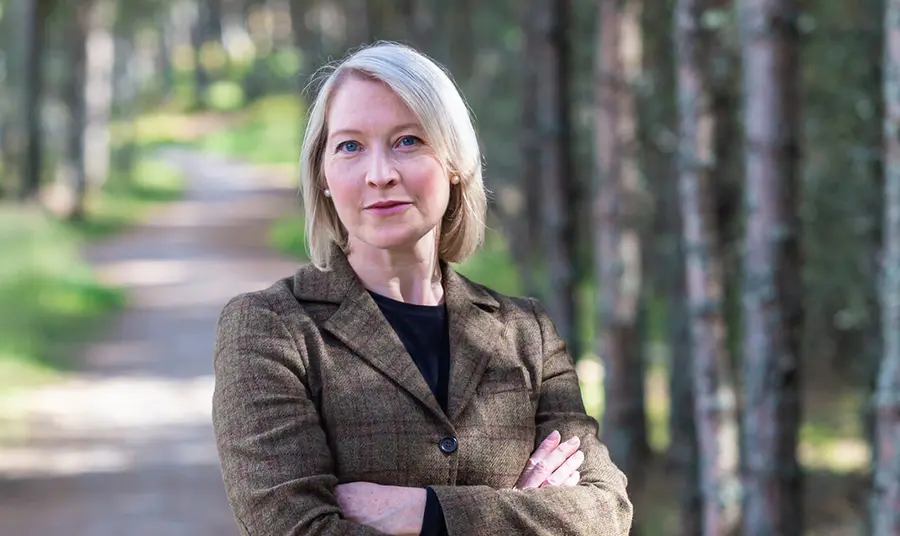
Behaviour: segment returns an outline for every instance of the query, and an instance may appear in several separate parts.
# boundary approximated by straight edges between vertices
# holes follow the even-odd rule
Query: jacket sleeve
[[[213,423],[226,491],[233,513],[244,536],[336,535],[371,536],[384,534],[375,529],[343,519],[333,491],[337,483],[330,451],[316,408],[310,397],[301,352],[303,346],[296,343],[277,314],[259,296],[243,295],[233,299],[225,306],[218,322],[214,355],[215,387],[213,398]]]
[[[450,536],[477,534],[486,536],[511,534],[556,535],[626,536],[630,530],[634,510],[626,492],[627,477],[610,461],[607,449],[598,439],[598,423],[585,412],[573,361],[547,313],[537,301],[531,300],[543,342],[543,362],[539,404],[536,419],[535,447],[556,428],[566,438],[576,434],[580,437],[585,459],[580,469],[581,481],[577,487],[548,487],[524,490],[508,489],[496,490],[486,486],[433,486],[442,507]]]

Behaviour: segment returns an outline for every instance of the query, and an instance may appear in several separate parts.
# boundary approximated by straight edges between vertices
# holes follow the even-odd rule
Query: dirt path
[[[126,286],[131,306],[112,320],[97,340],[82,350],[84,370],[70,381],[25,395],[3,409],[29,415],[24,441],[0,446],[0,534],[23,536],[180,536],[225,536],[237,534],[224,496],[210,422],[210,400],[213,384],[211,361],[215,322],[226,299],[237,293],[258,288],[293,272],[298,264],[273,253],[264,243],[269,221],[298,207],[296,196],[284,179],[274,179],[256,170],[226,160],[179,151],[166,151],[165,158],[182,169],[190,179],[186,198],[157,212],[145,225],[107,242],[93,246],[87,253],[105,280]]]

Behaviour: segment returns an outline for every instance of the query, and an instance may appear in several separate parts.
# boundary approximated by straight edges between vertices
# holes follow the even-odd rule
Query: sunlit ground
[[[28,412],[31,422],[7,422],[5,428],[6,444],[0,447],[0,474],[14,478],[56,476],[132,470],[138,462],[145,465],[160,464],[190,465],[218,463],[212,438],[208,432],[213,376],[182,379],[143,376],[110,378],[83,376],[36,392],[7,397],[0,404],[0,414],[14,416]],[[118,347],[114,350],[120,354],[147,352],[137,344],[133,348]]]

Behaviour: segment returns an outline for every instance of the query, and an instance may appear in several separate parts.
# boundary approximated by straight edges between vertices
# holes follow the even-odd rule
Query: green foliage
[[[299,159],[299,154],[305,118],[305,103],[294,94],[270,96],[260,99],[241,112],[241,118],[236,125],[210,133],[197,140],[192,144],[201,149],[224,155],[243,158],[258,163],[296,163]]]
[[[45,378],[55,369],[68,369],[73,363],[62,360],[63,352],[55,345],[61,341],[73,342],[83,335],[92,322],[105,313],[122,305],[123,297],[119,291],[99,284],[93,277],[89,268],[79,257],[77,250],[82,238],[73,228],[53,219],[37,208],[8,205],[0,205],[0,292],[0,392]]]
[[[107,236],[124,228],[146,214],[149,209],[159,203],[177,198],[184,189],[183,177],[167,165],[145,158],[138,161],[133,172],[115,171],[102,190],[88,199],[86,218],[80,222],[62,222],[36,206],[0,205],[0,343],[0,393],[45,381],[75,365],[68,357],[72,355],[71,346],[89,337],[93,330],[108,314],[125,305],[122,290],[104,285],[95,278],[89,266],[79,255],[79,249],[87,240]]]
[[[277,220],[271,227],[268,234],[268,243],[277,250],[298,259],[308,261],[308,249],[305,231],[305,222],[303,218],[299,216],[290,216]]]
[[[88,217],[72,225],[88,238],[98,238],[118,232],[146,214],[147,210],[159,203],[175,200],[181,196],[185,186],[183,176],[169,165],[153,159],[143,158],[138,161],[131,172],[113,171],[109,179],[101,190],[89,198],[87,207]]]
[[[470,258],[456,267],[459,272],[474,281],[483,284],[496,291],[508,295],[520,295],[522,291],[518,272],[510,253],[505,238],[497,231],[490,229],[486,233],[484,246]]]
[[[805,303],[807,355],[814,356],[809,365],[834,365],[843,373],[863,381],[878,351],[872,341],[879,328],[877,313],[877,261],[875,256],[880,239],[882,148],[880,56],[883,43],[880,11],[871,3],[811,4],[806,17],[810,32],[803,50],[804,112],[804,154],[802,219],[803,223]]]
[[[245,105],[245,97],[242,87],[237,83],[230,81],[219,81],[212,84],[208,92],[207,101],[211,109],[221,111],[230,111],[239,109]]]

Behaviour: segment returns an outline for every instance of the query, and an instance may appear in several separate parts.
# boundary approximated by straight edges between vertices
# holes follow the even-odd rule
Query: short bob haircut
[[[448,178],[456,174],[460,181],[452,186],[447,209],[439,226],[438,253],[440,259],[447,262],[462,262],[478,249],[484,238],[487,195],[483,182],[481,154],[470,110],[450,76],[431,59],[409,47],[391,42],[379,42],[355,51],[337,64],[324,67],[326,75],[310,110],[300,158],[300,186],[305,215],[307,243],[312,263],[321,270],[328,270],[334,245],[346,252],[348,235],[330,199],[324,195],[325,182],[323,155],[328,134],[327,113],[332,98],[344,80],[351,76],[380,81],[392,90],[415,114]]]

